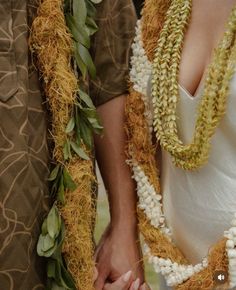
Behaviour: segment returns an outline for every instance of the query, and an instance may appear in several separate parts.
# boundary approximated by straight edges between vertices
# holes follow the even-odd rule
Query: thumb
[[[132,281],[131,277],[132,275],[132,271],[128,271],[128,272],[124,274],[118,279],[113,283],[112,284],[106,283],[104,289],[105,290],[127,290],[129,287]]]
[[[98,276],[94,284],[94,288],[97,290],[102,290],[104,286],[107,276],[105,272],[101,271],[100,272],[98,268]]]
[[[94,283],[98,277],[98,271],[96,267],[94,265],[94,271],[93,276],[94,274],[93,279]]]

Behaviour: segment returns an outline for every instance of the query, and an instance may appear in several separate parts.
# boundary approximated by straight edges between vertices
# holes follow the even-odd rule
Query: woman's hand
[[[117,285],[120,285],[123,275],[128,271],[132,270],[129,283],[126,283],[124,287],[129,287],[124,289],[138,290],[143,282],[144,280],[144,276],[142,262],[142,258],[137,230],[135,227],[126,227],[124,223],[121,227],[118,226],[113,228],[111,225],[109,225],[102,237],[99,243],[96,253],[96,258],[98,274],[98,277],[95,283],[95,289],[97,290],[108,289],[115,290]]]
[[[103,290],[128,290],[132,282],[132,271],[128,271],[128,272],[124,274],[118,279],[115,282],[111,283],[105,283]]]
[[[132,271],[129,271],[123,275],[116,281],[112,283],[106,283],[103,289],[104,290],[132,290],[139,289],[136,287],[139,287],[139,279],[138,279],[132,283],[130,287],[129,286],[131,282]],[[146,287],[146,284],[144,283],[140,288],[140,290],[147,290],[150,288]]]

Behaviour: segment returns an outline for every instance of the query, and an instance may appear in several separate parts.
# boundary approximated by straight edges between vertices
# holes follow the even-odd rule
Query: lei
[[[195,169],[207,162],[209,154],[211,138],[225,113],[226,103],[229,90],[229,82],[232,77],[234,70],[236,48],[235,43],[236,21],[235,9],[232,12],[224,36],[214,53],[213,60],[208,69],[202,99],[199,107],[193,140],[190,144],[184,145],[178,136],[176,109],[176,105],[179,98],[178,75],[185,30],[189,21],[191,9],[191,1],[173,1],[167,13],[165,22],[158,41],[153,62],[152,94],[154,114],[154,129],[162,147],[171,154],[171,155],[176,166],[186,169]]]
[[[37,65],[44,81],[44,89],[51,116],[52,125],[51,134],[54,144],[53,159],[55,165],[49,177],[51,184],[51,197],[54,201],[51,209],[43,223],[37,246],[37,254],[47,259],[47,274],[48,278],[47,289],[59,289],[63,290],[70,289],[93,289],[93,279],[95,263],[93,258],[94,248],[92,234],[96,212],[95,207],[95,177],[92,157],[93,145],[93,133],[100,133],[102,129],[94,106],[90,98],[85,92],[87,76],[94,77],[96,72],[93,62],[89,53],[90,43],[90,37],[98,30],[94,19],[96,11],[94,5],[102,0],[42,0],[38,10],[38,14],[33,23],[30,38],[30,46],[32,51],[37,57]]]
[[[144,7],[142,20],[137,23],[135,40],[133,46],[133,56],[131,60],[132,68],[130,72],[131,87],[126,106],[126,130],[128,139],[127,148],[128,162],[133,172],[133,177],[137,183],[139,227],[145,241],[144,250],[154,267],[155,271],[164,275],[168,285],[180,290],[187,289],[194,289],[211,290],[218,285],[214,278],[215,271],[223,271],[228,273],[222,289],[236,286],[236,215],[232,220],[231,228],[223,233],[222,239],[212,246],[207,257],[203,258],[201,263],[192,266],[173,242],[171,233],[166,224],[162,208],[160,184],[158,166],[155,156],[157,146],[151,135],[154,129],[162,147],[171,154],[174,164],[186,170],[197,168],[207,162],[210,146],[210,140],[225,111],[226,103],[229,87],[229,83],[235,69],[236,49],[235,39],[236,25],[236,7],[232,10],[224,36],[214,55],[212,63],[209,67],[202,100],[200,106],[193,141],[190,145],[183,145],[177,134],[176,115],[176,105],[179,96],[178,85],[178,75],[181,51],[185,32],[191,11],[191,0],[179,1],[146,0]],[[147,84],[152,73],[152,104],[147,96]]]

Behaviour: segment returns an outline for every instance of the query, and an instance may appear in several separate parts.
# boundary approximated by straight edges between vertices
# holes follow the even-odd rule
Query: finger
[[[94,256],[94,260],[96,261],[98,257],[99,252],[102,247],[102,243],[98,244],[98,245],[95,250]]]
[[[146,288],[146,284],[145,283],[141,285],[140,290],[148,290]]]
[[[99,275],[97,279],[94,284],[94,288],[97,290],[102,290],[104,286],[105,282],[106,279],[103,277]]]
[[[150,286],[145,283],[143,283],[140,288],[140,290],[151,290]]]
[[[97,279],[98,277],[98,271],[96,267],[94,267],[93,279],[94,283]]]
[[[138,290],[140,286],[140,280],[138,277],[131,285],[130,290]]]
[[[106,281],[108,276],[109,276],[109,269],[106,269],[108,268],[101,266],[105,264],[103,263],[101,263],[101,260],[98,264],[97,262],[96,268],[98,272],[98,274],[97,278],[94,283],[94,286],[95,290],[102,290],[104,286],[105,282]]]
[[[103,288],[108,275],[104,272],[103,273],[102,269],[98,269],[98,276],[94,284],[94,288],[97,290],[102,290]]]
[[[95,250],[94,256],[95,262],[97,259],[97,257],[99,252],[103,245],[103,243],[105,240],[107,234],[109,230],[109,227],[107,227],[101,237],[97,246]]]
[[[131,275],[132,277],[132,271],[129,271],[123,275],[117,280],[113,283],[111,284],[107,283],[104,288],[103,290],[128,290],[128,289],[130,285],[132,280]]]

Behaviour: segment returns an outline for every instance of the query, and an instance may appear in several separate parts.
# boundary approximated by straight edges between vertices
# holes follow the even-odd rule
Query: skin
[[[125,162],[125,144],[126,140],[124,128],[124,112],[125,96],[120,96],[99,107],[98,112],[101,118],[104,128],[104,135],[95,137],[96,154],[98,162],[108,195],[111,215],[111,221],[102,238],[97,248],[96,257],[98,276],[95,283],[96,290],[111,290],[134,289],[134,282],[136,278],[140,278],[140,286],[144,281],[143,268],[140,262],[142,258],[139,245],[136,215],[135,216],[136,199],[135,186],[131,177],[131,173],[129,168]],[[233,5],[236,5],[236,0],[194,0],[190,24],[186,33],[182,54],[179,77],[180,84],[193,96],[195,95],[200,83],[202,80],[207,66],[211,61],[213,49],[217,46],[224,33],[226,23]],[[124,285],[122,281],[122,275],[132,269],[132,275],[129,282]]]
[[[107,190],[110,208],[111,221],[101,239],[96,252],[97,269],[99,274],[95,284],[96,290],[103,290],[106,282],[114,282],[123,274],[132,269],[132,281],[138,278],[140,279],[140,286],[144,281],[143,268],[141,263],[142,257],[140,249],[137,225],[136,210],[136,198],[135,185],[131,177],[131,173],[129,168],[125,161],[126,160],[125,151],[126,138],[124,128],[124,108],[126,96],[120,96],[99,107],[98,110],[104,128],[104,132],[103,136],[95,136],[95,140],[96,156],[103,179]]]
[[[193,3],[192,13],[190,22],[185,38],[182,54],[179,76],[179,82],[192,96],[196,95],[197,90],[205,72],[206,68],[212,60],[212,55],[214,48],[216,48],[222,38],[225,31],[225,25],[227,22],[231,10],[236,3],[236,0],[194,0]]]

